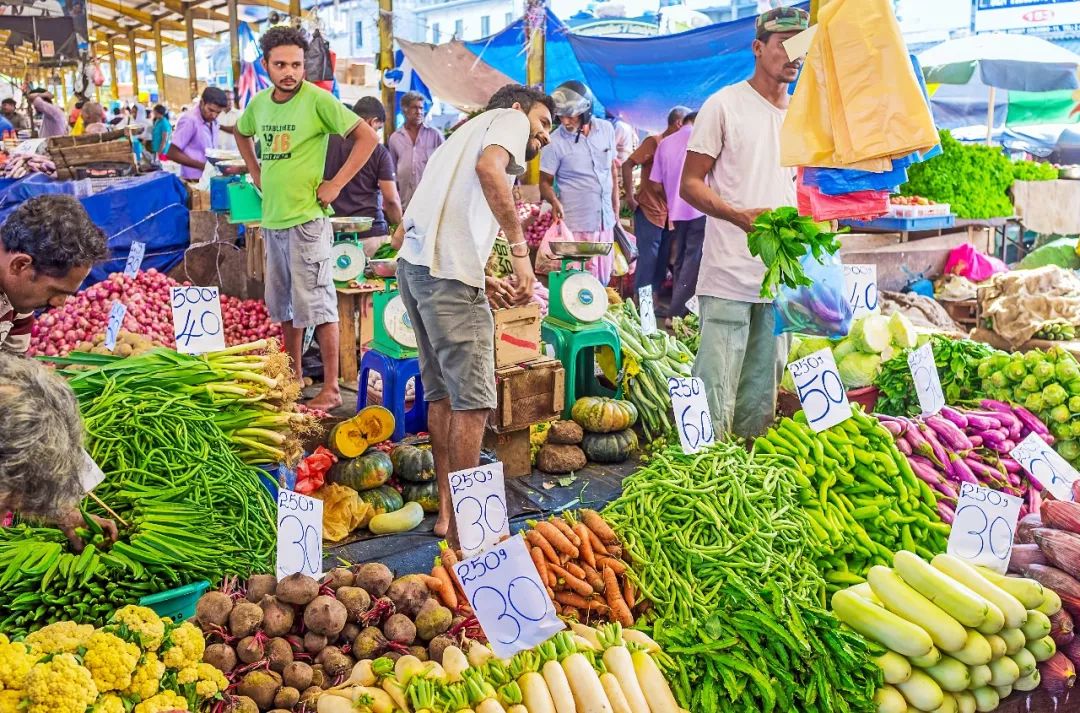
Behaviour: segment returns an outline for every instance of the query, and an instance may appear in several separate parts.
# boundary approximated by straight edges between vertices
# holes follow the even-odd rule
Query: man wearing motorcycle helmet
[[[560,127],[551,134],[551,142],[541,153],[540,165],[541,177],[540,190],[542,198],[552,206],[555,219],[563,221],[576,240],[584,242],[613,242],[613,230],[618,214],[618,193],[615,130],[610,122],[593,120],[594,101],[591,91],[579,81],[571,80],[560,85],[552,94]],[[605,285],[609,283],[614,258],[610,254],[591,258],[588,269]]]

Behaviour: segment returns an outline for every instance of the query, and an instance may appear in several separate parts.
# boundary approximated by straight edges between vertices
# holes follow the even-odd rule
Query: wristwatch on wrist
[[[509,245],[511,256],[519,258],[523,258],[528,257],[529,254],[527,242],[525,240],[520,242],[514,243]],[[515,248],[521,247],[523,245],[525,249],[523,254],[519,254],[518,252],[515,252]]]

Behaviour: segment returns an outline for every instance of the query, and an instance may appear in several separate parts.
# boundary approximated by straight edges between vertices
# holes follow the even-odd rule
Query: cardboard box
[[[190,211],[209,211],[211,207],[210,195],[209,191],[203,191],[195,188],[189,183]]]
[[[503,463],[505,477],[523,477],[532,474],[532,467],[530,455],[530,429],[526,427],[518,430],[501,433],[496,432],[490,429],[486,430],[483,443],[483,447],[494,452],[499,461]]]
[[[533,361],[495,370],[498,404],[489,423],[491,429],[500,434],[522,429],[534,424],[559,418],[565,403],[565,372],[560,360],[542,357]]]
[[[495,367],[499,369],[520,363],[533,361],[541,356],[541,315],[540,306],[535,303],[516,307],[494,310],[495,333],[494,337],[495,351]]]

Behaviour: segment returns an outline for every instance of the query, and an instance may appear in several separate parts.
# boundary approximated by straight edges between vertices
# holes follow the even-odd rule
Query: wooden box
[[[495,334],[494,338],[495,350],[495,365],[498,369],[533,360],[541,356],[541,315],[540,306],[535,303],[516,307],[494,310]]]
[[[194,211],[211,211],[211,201],[209,191],[198,190],[192,183],[190,186],[189,184],[190,204],[189,210]]]
[[[978,320],[979,312],[977,300],[973,299],[968,300],[954,301],[940,300],[940,302],[950,317],[962,327],[970,330],[978,327]]]
[[[544,357],[532,361],[496,370],[495,375],[498,404],[489,423],[490,427],[499,434],[519,430],[534,424],[559,418],[564,406],[565,395],[564,370],[560,360]]]
[[[522,429],[500,433],[487,429],[484,436],[483,447],[494,452],[499,461],[503,463],[505,477],[522,477],[530,475],[532,471],[530,452],[530,428],[526,427]]]

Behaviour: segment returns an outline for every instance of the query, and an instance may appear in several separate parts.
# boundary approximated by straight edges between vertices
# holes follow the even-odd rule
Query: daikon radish
[[[562,713],[556,707],[545,679],[538,672],[529,672],[524,674],[519,678],[518,683],[522,691],[524,703],[529,713]]]
[[[617,680],[632,713],[650,713],[650,708],[639,683],[630,651],[625,646],[612,646],[604,652],[602,660],[607,669]]]
[[[551,660],[543,665],[541,672],[557,713],[577,713],[574,697],[564,670],[557,661]]]
[[[659,668],[648,653],[638,650],[631,654],[635,672],[651,713],[677,713],[680,709],[668,684]]]
[[[582,653],[573,653],[565,658],[562,662],[562,666],[570,686],[576,705],[576,713],[612,713],[612,709],[598,675]]]
[[[600,681],[609,704],[613,713],[633,713],[625,695],[617,678],[612,673],[604,673],[600,675]]]

